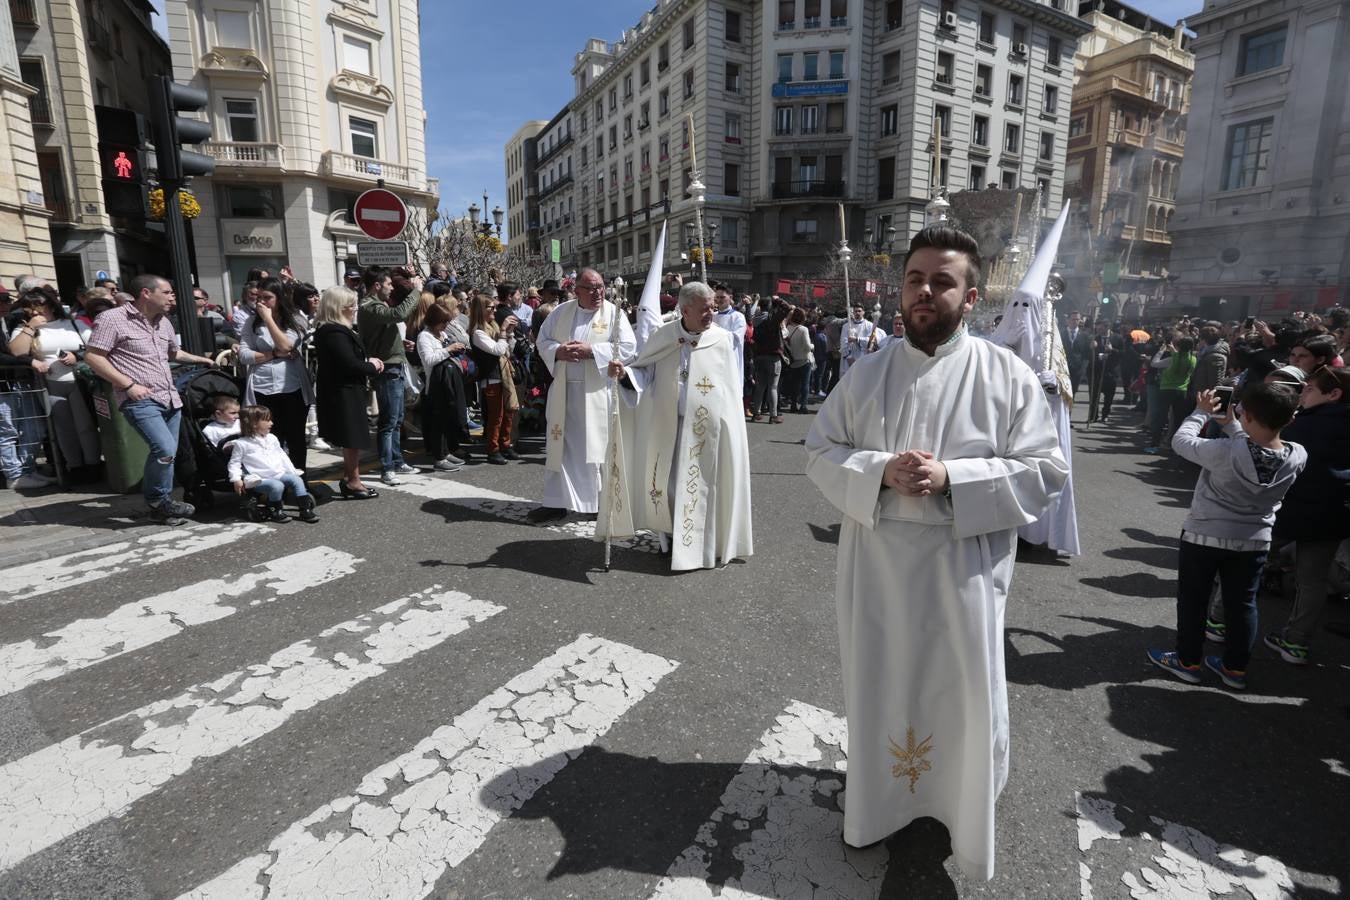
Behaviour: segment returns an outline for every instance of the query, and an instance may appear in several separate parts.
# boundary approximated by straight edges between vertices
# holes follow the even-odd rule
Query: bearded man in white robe
[[[594,515],[599,509],[601,466],[609,446],[610,400],[606,368],[615,355],[614,340],[617,332],[619,357],[631,356],[637,348],[630,322],[614,304],[604,299],[605,281],[594,269],[582,269],[576,281],[577,299],[560,304],[545,320],[537,339],[537,350],[554,379],[547,398],[545,485],[542,506],[530,514],[531,521],[541,522],[564,517],[568,511]]]
[[[856,304],[852,307],[850,318],[843,326],[840,345],[841,357],[841,378],[852,366],[856,364],[868,353],[876,349],[876,339],[881,336],[873,323],[865,318],[863,306]]]
[[[714,292],[705,284],[690,281],[680,289],[679,318],[653,331],[632,362],[612,361],[607,371],[620,381],[625,400],[636,407],[631,430],[625,422],[623,446],[605,480],[597,536],[625,537],[640,529],[671,535],[671,570],[710,568],[753,554],[749,456],[738,363],[732,334],[714,324]]]
[[[714,322],[732,335],[742,383],[744,383],[744,352],[747,327],[746,317],[733,306],[733,295],[731,290],[721,283],[714,286],[714,295],[716,306],[714,317]]]
[[[994,806],[1008,776],[1009,732],[1003,646],[1004,609],[1015,557],[1018,527],[1039,518],[1068,475],[1043,389],[1034,373],[1009,350],[968,335],[963,319],[977,299],[979,247],[972,237],[947,226],[932,226],[916,234],[906,258],[902,302],[906,339],[855,364],[822,406],[807,439],[807,474],[844,516],[839,543],[836,597],[848,726],[848,769],[843,840],[858,848],[880,841],[919,817],[932,816],[948,826],[956,861],[973,877],[991,879],[995,855]]]

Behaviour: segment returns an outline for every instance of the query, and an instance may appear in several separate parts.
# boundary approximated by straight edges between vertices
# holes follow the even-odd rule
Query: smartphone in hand
[[[1234,385],[1220,385],[1215,388],[1215,394],[1213,415],[1217,417],[1222,418],[1228,415],[1230,411],[1234,394]]]

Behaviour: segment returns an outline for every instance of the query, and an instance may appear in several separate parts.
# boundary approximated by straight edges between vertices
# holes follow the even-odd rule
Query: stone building
[[[549,123],[545,120],[532,120],[522,125],[508,141],[505,148],[505,167],[507,179],[507,247],[513,251],[538,253],[539,202],[535,167],[537,150],[536,145],[539,134]]]
[[[1178,302],[1206,317],[1234,320],[1250,315],[1276,319],[1298,309],[1321,309],[1350,299],[1350,39],[1350,0],[1209,0],[1204,11],[1188,21],[1197,35],[1192,47],[1196,58],[1187,145],[1172,225],[1171,288]]]
[[[35,146],[33,121],[35,113],[40,117],[44,111],[38,89],[24,80],[15,40],[15,26],[12,15],[16,10],[22,18],[30,10],[20,4],[0,8],[0,279],[12,290],[14,275],[33,273],[49,279],[55,279],[49,224],[51,216],[42,187]]]
[[[577,240],[574,169],[575,137],[573,131],[573,117],[570,107],[563,107],[539,134],[536,143],[536,176],[539,211],[537,245],[531,252],[551,259],[552,241],[558,241],[559,263],[568,271],[577,265]]]
[[[435,208],[440,190],[436,180],[427,177],[417,0],[308,0],[304,2],[208,0],[168,3],[168,20],[175,78],[208,91],[213,140],[202,149],[216,160],[216,173],[193,184],[204,211],[193,225],[199,278],[212,296],[236,297],[250,267],[275,270],[288,262],[298,278],[324,286],[339,282],[345,266],[355,261],[355,242],[366,239],[353,222],[352,207],[359,194],[382,183],[412,207]]]

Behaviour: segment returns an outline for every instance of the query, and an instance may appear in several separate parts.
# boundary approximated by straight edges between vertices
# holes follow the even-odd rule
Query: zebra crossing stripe
[[[0,646],[0,697],[174,637],[189,627],[234,615],[238,605],[257,606],[352,574],[357,563],[364,561],[344,552],[322,546],[274,559],[237,576],[212,579],[126,604],[103,617],[77,620],[38,638]]]
[[[269,531],[266,525],[250,523],[235,523],[227,526],[199,525],[184,529],[162,530],[133,540],[116,542],[86,551],[72,553],[11,568],[6,571],[6,587],[0,588],[0,606],[96,581],[136,568],[153,565],[234,542]]]
[[[248,744],[276,729],[296,714],[342,694],[357,685],[503,611],[503,607],[435,587],[395,601],[275,652],[266,662],[239,670],[99,725],[0,768],[0,871],[104,818],[115,816],[199,762]]]
[[[585,633],[489,695],[399,757],[369,772],[352,794],[330,801],[277,836],[264,852],[246,858],[211,881],[182,896],[190,898],[336,897],[420,898],[428,894],[444,871],[460,864],[482,845],[494,824],[512,813],[653,689],[678,663]]]
[[[410,476],[398,485],[389,486],[394,490],[414,495],[427,500],[443,500],[468,509],[498,518],[582,539],[593,539],[595,535],[595,522],[590,520],[576,520],[538,524],[531,522],[527,516],[541,505],[535,501],[443,478],[428,476]],[[628,538],[615,539],[615,546],[657,554],[660,548],[655,535],[644,532]]]
[[[727,786],[719,807],[699,829],[693,842],[669,868],[650,900],[743,900],[766,897],[835,897],[856,900],[879,897],[889,855],[883,846],[863,851],[846,847],[842,840],[842,779],[831,776],[829,769],[842,773],[846,768],[846,723],[826,710],[794,700],[762,736],[759,744]],[[716,884],[709,882],[713,871],[737,873]],[[790,767],[809,771],[783,771]]]

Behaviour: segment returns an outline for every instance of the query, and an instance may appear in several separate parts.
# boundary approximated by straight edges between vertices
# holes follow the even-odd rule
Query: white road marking
[[[270,530],[267,526],[253,523],[235,523],[223,527],[215,525],[199,525],[184,529],[166,529],[128,541],[122,541],[85,551],[72,553],[11,568],[5,572],[6,587],[0,588],[0,606],[51,593],[70,587],[97,581],[131,569],[153,565],[264,533]]]
[[[183,896],[191,898],[338,897],[423,898],[447,869],[459,865],[483,843],[492,827],[519,807],[652,690],[678,664],[631,647],[584,634],[507,683],[400,756],[370,772],[352,794],[331,801],[279,834],[263,852],[244,859],[216,878]]]
[[[578,520],[548,523],[539,525],[529,521],[528,515],[540,506],[539,502],[443,478],[423,475],[400,477],[402,483],[390,489],[432,500],[444,500],[466,508],[499,518],[583,539],[594,539],[596,522],[588,520]],[[614,546],[645,552],[659,553],[656,535],[644,532],[633,537],[615,540]]]
[[[234,615],[237,605],[260,605],[335,580],[352,573],[361,560],[345,552],[322,546],[268,561],[238,576],[212,579],[127,604],[102,617],[77,620],[40,638],[0,646],[0,696],[91,666],[175,636],[190,627]]]
[[[845,771],[846,727],[844,720],[825,710],[794,700],[769,729],[725,790],[719,807],[700,828],[694,841],[672,865],[651,896],[652,900],[703,900],[716,897],[729,900],[770,897],[835,898],[842,900],[878,897],[890,855],[883,846],[861,851],[842,844],[842,778],[829,777],[828,770]],[[740,872],[715,885],[707,881],[716,861],[718,869]],[[817,774],[783,772],[784,767],[810,767]]]
[[[436,587],[393,602],[274,653],[266,662],[236,671],[94,727],[0,768],[0,871],[102,819],[122,814],[129,806],[201,761],[249,744],[281,726],[294,715],[337,696],[498,613],[504,608]]]
[[[1222,845],[1193,828],[1148,815],[1147,820],[1162,831],[1154,851],[1154,835],[1140,828],[1134,829],[1146,846],[1134,845],[1123,836],[1127,826],[1117,816],[1118,809],[1125,813],[1127,819],[1144,818],[1107,800],[1087,798],[1075,793],[1080,851],[1090,854],[1097,840],[1126,841],[1123,854],[1101,854],[1094,871],[1100,873],[1118,859],[1115,870],[1124,869],[1120,877],[1134,900],[1206,900],[1243,891],[1255,900],[1287,900],[1294,896],[1294,885],[1286,867],[1273,857],[1253,854],[1230,845]],[[1092,897],[1091,878],[1094,868],[1080,861],[1080,897]],[[1148,855],[1157,868],[1136,862],[1140,853]]]

